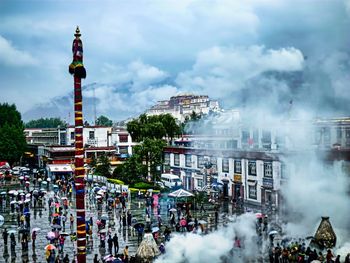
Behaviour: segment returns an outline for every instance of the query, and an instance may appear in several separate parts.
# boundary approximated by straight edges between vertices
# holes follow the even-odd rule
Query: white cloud
[[[252,46],[248,47],[233,47],[229,48],[223,47],[214,47],[199,53],[192,70],[186,72],[180,73],[177,79],[177,83],[182,87],[194,88],[205,94],[208,94],[217,98],[225,98],[234,91],[243,89],[246,81],[266,71],[295,71],[302,70],[304,61],[303,56],[300,50],[293,48],[271,49],[267,49],[262,46]]]
[[[15,48],[12,44],[12,43],[2,36],[0,34],[0,63],[9,66],[27,66],[36,65],[37,63],[36,59],[32,57],[30,53]]]

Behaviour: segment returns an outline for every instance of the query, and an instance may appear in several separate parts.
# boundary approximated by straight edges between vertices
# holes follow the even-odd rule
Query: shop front
[[[242,178],[241,174],[234,174],[233,178],[232,193],[232,197],[234,201],[243,200],[244,198],[244,187],[242,183]]]
[[[261,202],[262,206],[266,208],[267,210],[271,209],[270,210],[276,206],[276,193],[274,190],[274,183],[272,178],[268,178],[264,177],[263,180],[263,184],[261,188]]]

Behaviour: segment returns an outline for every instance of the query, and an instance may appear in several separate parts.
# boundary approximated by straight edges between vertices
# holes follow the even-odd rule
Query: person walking
[[[7,229],[8,228],[5,228],[2,234],[4,242],[4,245],[7,246],[8,240],[8,234],[9,236]]]
[[[108,244],[108,248],[109,254],[112,254],[113,243],[113,239],[110,234],[107,241]]]
[[[123,251],[124,261],[126,263],[130,262],[129,261],[129,255],[128,246],[126,246]]]
[[[74,217],[71,213],[70,215],[70,229],[72,233],[73,231]]]
[[[10,236],[10,242],[11,252],[15,253],[13,252],[15,252],[16,244],[16,239],[14,233],[11,233]]]
[[[70,263],[70,261],[67,253],[63,259],[63,263]]]
[[[93,263],[99,263],[100,261],[98,259],[98,254],[96,254],[94,255],[94,259]]]
[[[36,231],[33,231],[32,234],[32,247],[35,248],[35,243],[37,235]]]
[[[116,233],[115,233],[113,237],[114,251],[116,256],[118,254],[119,248],[118,237]]]

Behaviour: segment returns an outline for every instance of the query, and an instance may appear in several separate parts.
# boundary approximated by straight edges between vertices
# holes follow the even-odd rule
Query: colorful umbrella
[[[56,237],[55,233],[51,231],[50,233],[49,231],[46,237],[48,237],[46,238],[50,240],[55,238]]]
[[[45,249],[46,250],[53,250],[57,248],[53,245],[51,244],[50,244],[46,246]]]
[[[255,214],[256,218],[258,218],[259,219],[264,217],[262,213],[257,213]]]

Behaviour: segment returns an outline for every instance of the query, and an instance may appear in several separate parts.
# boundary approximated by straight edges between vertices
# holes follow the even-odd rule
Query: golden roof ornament
[[[313,242],[317,244],[321,249],[326,248],[331,248],[335,246],[336,244],[336,235],[329,220],[329,217],[322,217],[322,218],[321,222],[316,232],[314,237]]]

